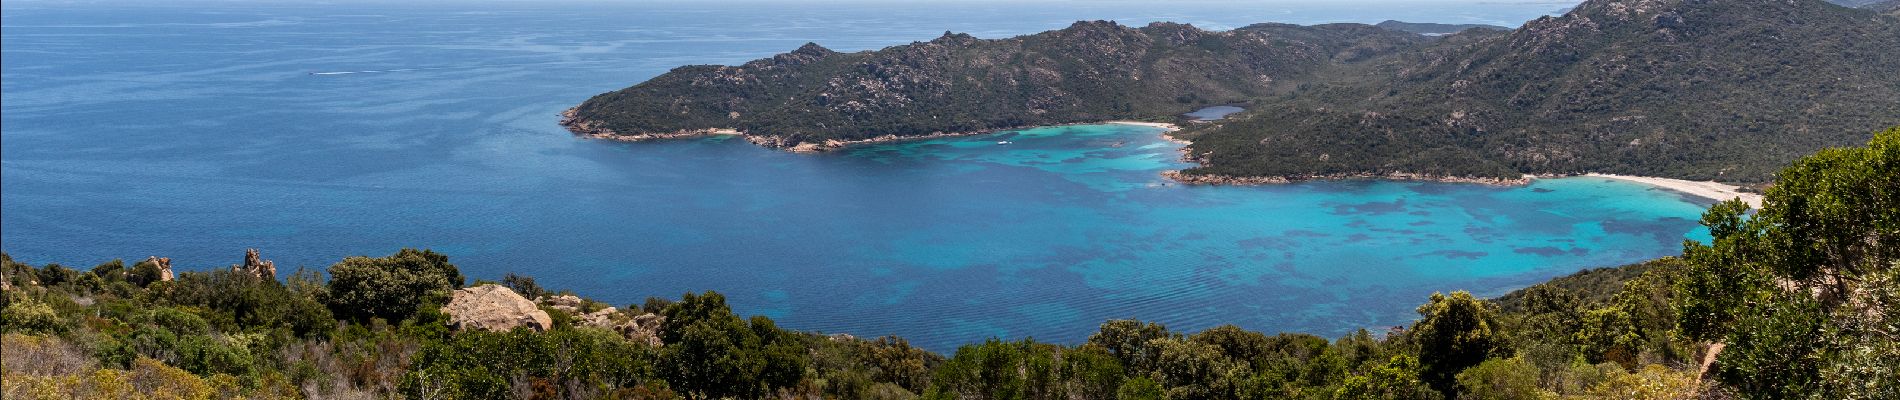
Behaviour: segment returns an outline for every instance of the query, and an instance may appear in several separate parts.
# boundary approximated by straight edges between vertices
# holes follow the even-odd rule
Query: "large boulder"
[[[507,288],[499,285],[488,284],[456,290],[449,303],[440,310],[449,316],[449,323],[452,328],[460,330],[508,331],[518,327],[526,326],[537,331],[545,331],[552,327],[552,320],[546,312],[538,308],[535,303]]]

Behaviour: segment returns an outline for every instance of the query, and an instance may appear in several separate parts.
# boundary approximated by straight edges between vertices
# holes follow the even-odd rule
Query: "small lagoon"
[[[1241,107],[1225,105],[1220,105],[1201,108],[1184,115],[1194,121],[1214,121],[1222,119],[1229,115],[1245,110]]]

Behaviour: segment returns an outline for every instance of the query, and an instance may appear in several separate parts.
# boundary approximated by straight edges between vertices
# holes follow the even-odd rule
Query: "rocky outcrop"
[[[500,285],[488,284],[454,291],[450,302],[440,310],[449,316],[449,323],[452,328],[460,330],[507,331],[519,327],[526,327],[539,331],[545,331],[553,325],[549,315],[532,302],[509,289]]]
[[[174,275],[171,264],[171,259],[154,256],[149,256],[147,261],[158,268],[160,272],[160,281],[167,282],[174,280]]]
[[[571,313],[577,313],[586,302],[577,296],[571,295],[555,295],[553,296],[541,296],[536,302],[549,307]]]
[[[544,296],[538,299],[539,303],[549,308],[565,312],[574,316],[576,325],[601,328],[615,331],[630,340],[645,343],[651,346],[663,345],[658,336],[661,324],[665,321],[665,317],[651,313],[644,313],[637,315],[623,312],[611,306],[591,312],[582,312],[586,301],[574,295],[560,295],[556,296]]]
[[[244,273],[262,279],[267,279],[276,280],[277,272],[273,261],[261,259],[259,250],[252,248],[247,250],[243,264],[232,266],[232,272]],[[163,269],[169,272],[169,267]],[[166,264],[170,264],[168,258]]]

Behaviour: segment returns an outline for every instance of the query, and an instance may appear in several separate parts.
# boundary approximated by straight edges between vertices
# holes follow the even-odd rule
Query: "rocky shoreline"
[[[576,108],[571,108],[559,114],[562,118],[558,123],[575,135],[592,139],[611,140],[632,142],[658,140],[682,139],[707,136],[726,135],[742,135],[739,130],[728,128],[710,128],[659,133],[622,134],[611,129],[596,126],[593,121],[585,120],[578,117]]]
[[[1283,184],[1320,180],[1376,180],[1479,184],[1497,186],[1520,186],[1529,184],[1533,178],[1528,176],[1513,179],[1506,178],[1457,176],[1448,176],[1420,173],[1396,172],[1381,174],[1367,172],[1294,176],[1236,176],[1212,174],[1185,174],[1178,170],[1162,171],[1162,176],[1184,184],[1218,186],[1222,185],[1235,186]]]
[[[865,139],[851,140],[842,140],[830,139],[821,143],[803,142],[791,143],[787,138],[776,135],[745,135],[746,140],[754,144],[769,148],[780,149],[796,153],[817,153],[837,150],[856,145],[896,142],[951,137],[979,135],[1024,128],[1004,128],[995,130],[960,132],[936,132],[924,135],[903,136],[890,134]]]
[[[822,142],[793,141],[786,137],[778,135],[753,135],[731,128],[708,128],[659,133],[624,134],[607,128],[597,126],[594,122],[579,117],[577,108],[571,108],[561,112],[559,124],[576,135],[584,138],[630,142],[685,139],[723,135],[738,135],[753,144],[768,148],[800,153],[819,153],[837,150],[856,145],[872,144],[989,134],[1000,132],[1043,127],[1100,124],[1138,125],[1164,129],[1170,132],[1179,129],[1174,124],[1134,121],[1108,121],[1010,127],[960,132],[935,132],[923,135],[901,135],[889,134],[865,139],[849,140],[828,139]],[[1163,138],[1186,145],[1186,141],[1167,136],[1164,131]]]
[[[578,117],[577,108],[570,108],[560,114],[559,124],[577,136],[592,139],[632,142],[685,139],[724,135],[737,135],[752,143],[763,147],[799,153],[817,153],[836,150],[855,145],[893,142],[986,134],[1003,131],[1025,129],[1030,127],[1016,127],[964,132],[937,132],[929,134],[904,136],[892,134],[857,140],[839,140],[833,139],[818,143],[801,141],[795,142],[783,136],[775,135],[751,135],[733,128],[710,128],[683,130],[671,132],[626,134],[598,126],[594,122]]]

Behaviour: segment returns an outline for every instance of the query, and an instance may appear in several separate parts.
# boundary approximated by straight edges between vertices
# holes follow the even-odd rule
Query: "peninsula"
[[[1174,174],[1184,181],[1262,182],[1352,177],[1518,182],[1527,175],[1603,173],[1757,185],[1768,182],[1776,167],[1819,149],[1865,142],[1872,131],[1900,123],[1900,33],[1900,20],[1873,9],[1848,8],[1819,0],[1588,0],[1562,16],[1540,18],[1514,30],[1470,29],[1434,36],[1363,24],[1292,25],[1258,24],[1221,32],[1168,22],[1130,28],[1111,21],[1082,21],[1060,30],[1003,39],[984,39],[948,32],[934,40],[846,54],[815,45],[736,66],[687,65],[626,89],[596,95],[566,113],[561,123],[579,135],[636,141],[734,132],[764,146],[818,152],[849,144],[987,132],[1032,126],[1124,120],[1169,121],[1190,110],[1213,104],[1244,104],[1248,110],[1211,123],[1185,124],[1172,136],[1191,141],[1187,151],[1200,166]]]

